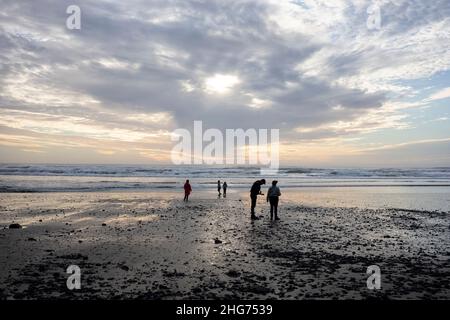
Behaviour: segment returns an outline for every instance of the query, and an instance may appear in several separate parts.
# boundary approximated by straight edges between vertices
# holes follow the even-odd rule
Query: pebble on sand
[[[237,271],[232,269],[233,270],[229,270],[226,274],[227,276],[235,278],[240,276],[240,272]]]
[[[130,269],[127,265],[121,264],[120,263],[119,268],[125,271],[129,271]]]

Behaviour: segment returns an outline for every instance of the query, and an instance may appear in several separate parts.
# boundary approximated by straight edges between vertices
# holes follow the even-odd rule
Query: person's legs
[[[272,199],[269,199],[270,205],[270,220],[274,219],[273,218],[273,213],[274,205],[273,207]]]
[[[277,212],[278,198],[276,197],[270,197],[269,199],[271,208],[270,213],[271,221],[273,218],[277,219]]]
[[[274,208],[275,220],[279,220],[277,213],[279,198],[277,197],[275,197],[274,202]]]
[[[257,196],[255,195],[251,195],[251,216],[254,217],[255,215],[255,211]]]

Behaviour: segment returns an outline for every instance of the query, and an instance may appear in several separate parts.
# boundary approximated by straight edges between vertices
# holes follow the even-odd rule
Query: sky
[[[450,6],[449,0],[293,1],[185,1],[114,0],[100,1],[0,0],[0,163],[112,163],[137,164],[169,163],[174,143],[171,139],[173,129],[192,128],[194,120],[202,120],[204,128],[233,129],[280,129],[280,160],[282,165],[329,167],[399,167],[448,166],[450,159]],[[71,4],[81,9],[80,29],[67,29],[66,21],[70,15],[66,11]]]

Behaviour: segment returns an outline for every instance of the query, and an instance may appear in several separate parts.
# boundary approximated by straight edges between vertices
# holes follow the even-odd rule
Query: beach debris
[[[195,293],[199,293],[203,290],[201,288],[197,287],[196,287],[192,289],[192,292]]]
[[[78,253],[76,254],[70,254],[59,256],[57,257],[62,259],[79,260],[88,260],[88,257]],[[48,251],[50,250],[45,250]]]
[[[263,295],[274,292],[273,291],[273,289],[271,289],[265,286],[254,284],[242,289],[245,291],[257,294],[261,294]]]
[[[9,229],[20,229],[23,227],[19,224],[17,223],[13,223],[9,225]]]
[[[222,241],[217,238],[215,238],[214,241],[215,244],[222,244]]]
[[[102,226],[106,226],[106,223],[102,223]]]
[[[227,276],[235,278],[240,276],[240,272],[239,272],[236,270],[232,269],[225,273]]]
[[[173,272],[163,271],[163,276],[168,277],[182,277],[186,275],[186,274],[181,272],[177,272],[176,268],[175,270],[174,268]]]
[[[130,269],[127,265],[123,264],[119,264],[119,266],[118,264],[119,268],[125,271],[129,271]]]
[[[34,238],[31,237],[26,240],[28,241],[38,241]]]

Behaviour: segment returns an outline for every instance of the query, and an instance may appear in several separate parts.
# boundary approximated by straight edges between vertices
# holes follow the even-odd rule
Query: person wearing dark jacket
[[[268,190],[267,195],[267,199],[266,197],[267,202],[270,202],[270,220],[272,220],[274,215],[274,220],[279,220],[277,213],[278,204],[279,200],[279,196],[281,196],[280,188],[277,185],[278,181],[274,180],[273,182],[272,180],[272,185]]]
[[[255,181],[251,188],[250,192],[251,204],[251,218],[252,220],[256,220],[258,219],[255,214],[255,209],[258,195],[263,195],[261,191],[261,185],[263,185],[266,183],[265,179],[260,179],[262,180]]]
[[[223,190],[223,196],[225,199],[226,195],[227,189],[227,184],[225,181],[222,186]]]
[[[184,200],[185,201],[187,202],[190,194],[192,192],[192,188],[189,182],[189,180],[186,180],[186,181],[184,185],[184,189],[185,193]]]

